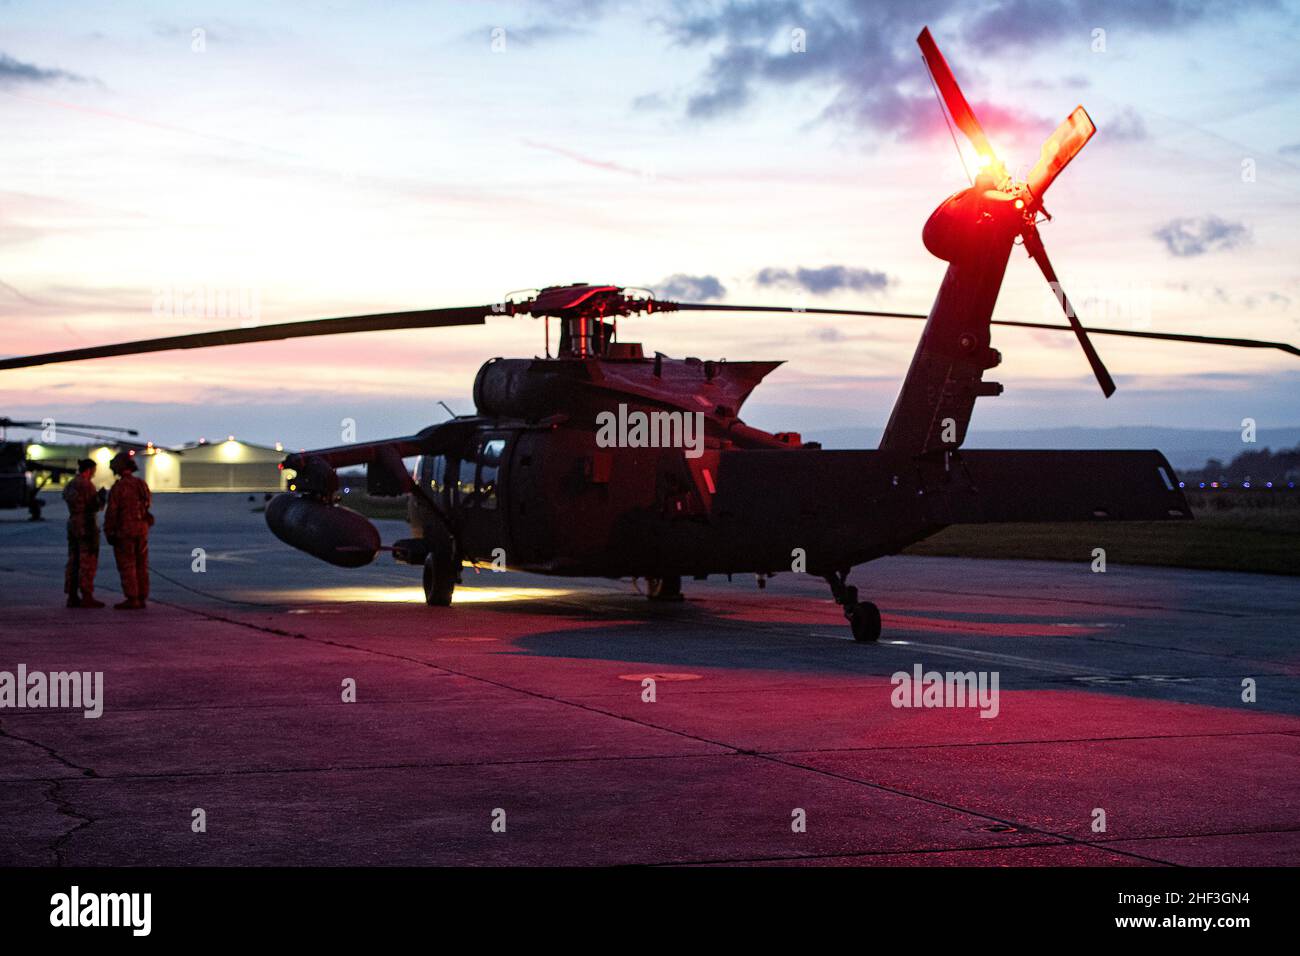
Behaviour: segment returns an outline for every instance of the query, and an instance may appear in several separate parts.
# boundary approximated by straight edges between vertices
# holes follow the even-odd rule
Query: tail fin
[[[1053,287],[1106,396],[1116,388],[1064,294],[1042,246],[1036,224],[1045,191],[1096,130],[1081,106],[1047,140],[1027,183],[1014,180],[1000,161],[927,27],[917,40],[944,110],[979,153],[982,171],[971,187],[947,199],[927,221],[923,235],[927,249],[950,264],[884,434],[880,450],[921,457],[957,448],[963,443],[976,397],[1001,394],[1001,384],[983,381],[983,371],[1000,364],[1000,355],[989,346],[989,325],[1014,239],[1019,235]]]
[[[990,322],[1016,233],[1017,217],[1007,217],[999,207],[1011,204],[1002,194],[991,191],[989,182],[981,176],[973,187],[956,194],[939,207],[927,223],[923,236],[928,249],[950,263],[882,438],[881,450],[919,456],[957,448],[963,443],[976,397],[1001,394],[1001,384],[983,381],[983,372],[1000,364],[1001,355],[990,346]]]

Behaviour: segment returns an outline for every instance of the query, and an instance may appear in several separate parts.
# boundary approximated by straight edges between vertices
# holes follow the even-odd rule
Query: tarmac
[[[412,865],[761,864],[848,865],[1298,865],[1300,857],[1300,583],[1295,578],[1126,566],[1112,553],[1105,574],[1091,571],[1091,554],[1069,563],[895,557],[858,568],[851,581],[882,608],[885,634],[878,645],[855,644],[823,581],[794,573],[775,577],[761,591],[752,577],[685,582],[685,602],[649,603],[629,582],[468,571],[451,609],[425,607],[416,570],[382,555],[366,569],[338,570],[280,544],[264,526],[260,495],[156,495],[152,606],[140,613],[63,608],[63,506],[52,500],[45,523],[0,512],[0,670],[103,672],[103,716],[87,719],[79,708],[0,708],[0,865]],[[996,707],[899,707],[893,676],[921,672],[973,672],[998,686]],[[120,599],[110,548],[103,548],[98,583],[103,600]],[[399,523],[379,522],[386,542],[406,533]]]

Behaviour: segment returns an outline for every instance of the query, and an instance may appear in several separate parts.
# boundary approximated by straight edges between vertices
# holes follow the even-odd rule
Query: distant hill
[[[1246,451],[1293,448],[1300,444],[1300,425],[1259,430],[1255,444],[1243,444],[1239,430],[1184,429],[1161,427],[1126,427],[1100,428],[1072,427],[1014,430],[983,430],[973,426],[966,443],[969,448],[1051,449],[1156,449],[1164,453],[1174,467],[1179,470],[1202,469],[1210,459],[1230,461]],[[803,433],[804,440],[819,441],[827,448],[873,448],[879,444],[880,430],[865,428],[837,428]]]

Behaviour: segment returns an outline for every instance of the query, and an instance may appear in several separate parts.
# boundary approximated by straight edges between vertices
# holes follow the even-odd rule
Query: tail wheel
[[[456,583],[456,570],[453,561],[442,555],[430,553],[425,558],[423,573],[423,586],[426,604],[432,607],[445,607],[450,606]]]
[[[851,630],[855,641],[869,643],[877,641],[881,635],[882,625],[880,611],[874,603],[868,602],[856,603],[848,615]]]
[[[650,600],[659,601],[682,601],[681,576],[668,576],[663,578],[647,578],[647,596]]]

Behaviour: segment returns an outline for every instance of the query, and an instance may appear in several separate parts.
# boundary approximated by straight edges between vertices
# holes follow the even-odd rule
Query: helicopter
[[[29,458],[30,443],[24,440],[6,440],[9,429],[46,431],[55,425],[52,421],[20,421],[0,416],[0,509],[28,509],[31,521],[41,521],[44,502],[39,495],[51,481],[60,477],[76,474],[76,468]],[[116,432],[133,436],[139,434],[136,430],[111,426],[104,426],[79,423],[58,423],[57,431],[67,435],[128,445],[133,444],[114,437],[106,437],[103,432]]]
[[[493,358],[479,369],[473,387],[475,414],[457,416],[409,435],[288,454],[289,488],[266,505],[266,524],[281,541],[334,565],[359,568],[387,549],[397,561],[423,568],[424,599],[432,607],[448,607],[466,565],[556,575],[646,579],[651,600],[681,600],[684,577],[802,572],[825,578],[857,641],[874,642],[881,634],[880,610],[847,581],[854,567],[905,548],[955,523],[1189,520],[1191,514],[1172,467],[1159,451],[970,450],[962,448],[976,399],[1000,395],[1003,385],[983,378],[1002,358],[990,344],[993,325],[1073,332],[1106,397],[1117,387],[1090,340],[1094,334],[1276,350],[1300,354],[1288,343],[1083,326],[1062,290],[1037,228],[1049,218],[1042,201],[1053,182],[1096,132],[1081,105],[1050,135],[1026,180],[1013,179],[995,153],[927,27],[917,42],[948,118],[974,146],[983,166],[971,185],[945,199],[922,228],[923,245],[949,266],[929,314],[662,301],[649,290],[580,283],[511,294],[492,304],[321,319],[181,335],[0,360],[0,370],[98,358],[348,333],[484,325],[488,319],[529,315],[545,322],[545,358]],[[674,359],[619,337],[620,318],[685,311],[811,314],[919,320],[925,324],[878,449],[829,451],[791,431],[770,433],[744,423],[738,414],[750,394],[781,362]],[[992,319],[1011,249],[1021,244],[1052,285],[1069,323],[1055,324]],[[385,546],[371,521],[340,504],[338,469],[361,465],[369,495],[406,497],[411,536]],[[603,426],[611,416],[664,423],[655,442],[621,427],[612,443]],[[698,426],[699,447],[686,448],[685,435],[686,415]],[[559,327],[555,355],[551,354],[551,321]]]

